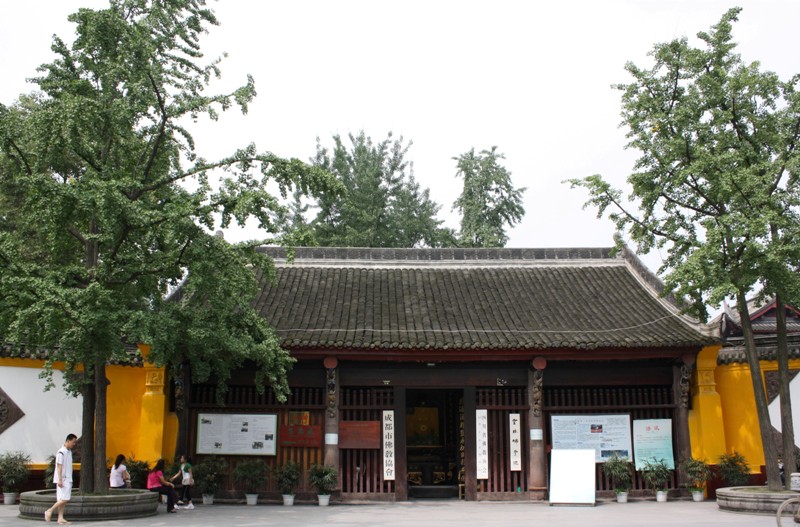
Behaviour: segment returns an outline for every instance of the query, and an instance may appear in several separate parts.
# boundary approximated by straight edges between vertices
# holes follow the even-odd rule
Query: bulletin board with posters
[[[617,414],[595,415],[584,414],[580,415],[551,415],[552,450],[595,450],[595,462],[604,462],[614,454],[631,459],[633,454],[631,431],[631,420],[629,414]]]
[[[277,437],[277,414],[222,414],[198,413],[196,453],[201,454],[251,455],[276,455]]]

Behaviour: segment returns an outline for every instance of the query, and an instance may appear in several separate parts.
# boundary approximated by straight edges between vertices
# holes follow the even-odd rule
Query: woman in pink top
[[[165,468],[165,463],[164,459],[159,459],[152,471],[148,473],[147,484],[148,491],[156,492],[160,495],[167,495],[167,513],[176,513],[175,504],[177,500],[177,494],[174,488],[174,484],[168,481],[164,477],[163,472]]]

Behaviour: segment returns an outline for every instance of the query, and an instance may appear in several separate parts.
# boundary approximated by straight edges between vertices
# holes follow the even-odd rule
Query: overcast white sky
[[[566,179],[599,173],[622,185],[637,154],[624,150],[624,130],[619,128],[619,94],[610,84],[630,81],[623,67],[627,60],[644,66],[653,44],[686,35],[695,42],[696,32],[710,28],[727,9],[736,5],[745,8],[733,30],[740,55],[786,78],[800,71],[797,37],[800,2],[785,0],[740,0],[736,2],[693,0],[600,0],[547,2],[440,0],[379,1],[301,0],[263,1],[225,0],[208,2],[221,20],[202,43],[208,59],[227,51],[219,90],[242,84],[248,72],[255,77],[258,96],[246,117],[228,113],[216,124],[201,123],[194,129],[200,155],[214,159],[250,142],[282,156],[307,160],[314,154],[316,136],[329,145],[332,134],[363,131],[378,140],[390,132],[414,141],[409,153],[417,180],[431,191],[449,225],[458,227],[450,206],[461,190],[452,158],[474,147],[479,150],[498,145],[516,187],[526,187],[524,220],[510,232],[509,247],[583,247],[612,245],[613,225],[607,220],[597,220],[593,210],[581,210],[587,194],[561,183]],[[0,102],[7,104],[33,87],[25,82],[39,64],[53,60],[49,47],[53,33],[71,41],[75,29],[65,18],[79,7],[104,7],[108,2],[97,0],[3,0],[0,21]],[[258,235],[229,233],[226,239],[254,238]],[[658,254],[644,259],[655,270],[659,265]]]

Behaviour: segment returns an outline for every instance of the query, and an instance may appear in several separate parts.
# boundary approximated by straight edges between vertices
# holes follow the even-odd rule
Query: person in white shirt
[[[70,524],[64,517],[64,511],[71,498],[72,482],[72,450],[77,442],[78,438],[75,434],[68,434],[63,445],[56,454],[55,459],[54,482],[56,485],[56,500],[55,504],[44,512],[45,519],[48,523],[51,521],[53,510],[58,510],[58,524]]]
[[[116,459],[115,462],[110,471],[109,480],[109,486],[113,489],[120,489],[130,487],[130,482],[131,478],[124,463],[125,461],[125,455],[119,454]]]

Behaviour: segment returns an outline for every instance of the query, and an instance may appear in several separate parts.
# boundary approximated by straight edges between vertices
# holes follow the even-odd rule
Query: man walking
[[[58,510],[58,524],[70,524],[64,517],[64,511],[71,498],[72,482],[72,451],[77,441],[77,435],[69,433],[63,445],[56,454],[54,476],[54,482],[56,485],[56,503],[44,512],[45,520],[50,523],[54,509]]]

